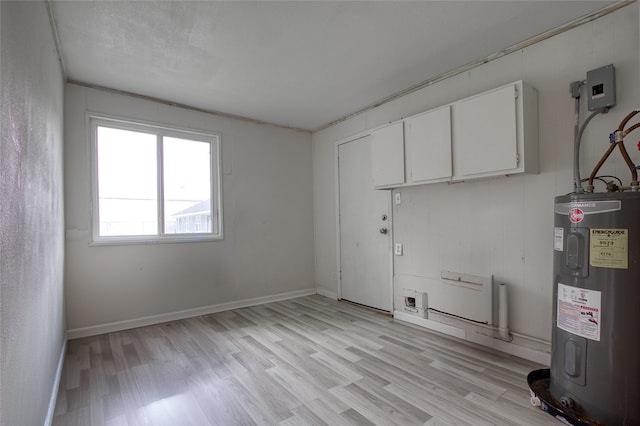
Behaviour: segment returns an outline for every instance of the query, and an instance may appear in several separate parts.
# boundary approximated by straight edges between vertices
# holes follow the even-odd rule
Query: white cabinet
[[[374,130],[371,135],[371,154],[373,183],[375,188],[398,186],[405,183],[404,129],[402,121]]]
[[[457,101],[439,108],[415,115],[373,131],[371,137],[372,168],[374,187],[380,189],[449,181],[458,181],[522,173],[538,173],[538,144],[537,95],[536,90],[520,81]]]
[[[535,90],[520,81],[509,85],[462,100],[452,105],[453,173],[452,180],[457,181],[493,176],[521,173],[538,173],[538,164],[537,103]]]
[[[450,107],[446,106],[435,110],[428,111],[405,120],[406,150],[406,161],[408,170],[407,177],[408,183],[418,183],[439,182],[449,180],[452,175]]]

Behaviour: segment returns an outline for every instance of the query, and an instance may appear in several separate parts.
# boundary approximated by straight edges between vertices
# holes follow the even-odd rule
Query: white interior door
[[[374,190],[371,169],[371,159],[370,136],[338,145],[340,252],[341,283],[340,297],[346,300],[390,312],[392,308],[391,201],[390,190]]]

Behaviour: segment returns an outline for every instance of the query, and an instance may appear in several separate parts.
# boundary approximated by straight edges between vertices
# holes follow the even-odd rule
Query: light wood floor
[[[54,425],[285,425],[559,425],[555,419],[530,405],[526,376],[529,371],[541,367],[536,364],[410,325],[359,307],[318,296],[291,300],[70,341],[55,412]]]

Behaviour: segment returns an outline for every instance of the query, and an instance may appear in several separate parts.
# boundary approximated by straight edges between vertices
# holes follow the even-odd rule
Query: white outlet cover
[[[395,246],[395,255],[400,256],[402,256],[403,252],[403,248],[402,243],[396,243]]]
[[[394,194],[395,196],[395,204],[401,204],[401,193],[396,193]]]

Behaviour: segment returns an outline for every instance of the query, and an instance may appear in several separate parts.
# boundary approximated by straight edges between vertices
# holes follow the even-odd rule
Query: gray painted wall
[[[123,95],[67,84],[65,94],[66,271],[67,317],[71,338],[108,330],[101,326],[112,324],[112,328],[124,328],[171,319],[175,315],[204,313],[210,307],[228,306],[252,299],[315,292],[313,265],[313,229],[311,137],[309,133],[288,130],[205,114]],[[98,246],[90,246],[90,171],[87,111],[126,117],[181,127],[221,132],[222,145],[224,240],[211,242]]]
[[[41,425],[45,423],[65,337],[63,282],[64,245],[63,204],[63,80],[45,4],[41,2],[1,2],[0,6],[1,24],[1,78],[0,213],[0,425]]]
[[[404,243],[404,256],[394,258],[394,273],[438,277],[441,269],[480,275],[493,275],[495,280],[510,285],[510,315],[512,331],[543,340],[550,340],[552,308],[553,198],[572,191],[573,101],[569,94],[569,82],[585,79],[588,70],[612,63],[616,66],[618,104],[609,114],[595,118],[588,127],[582,145],[582,175],[586,177],[608,146],[608,136],[626,114],[639,106],[640,90],[638,83],[638,2],[614,13],[398,99],[319,132],[313,134],[316,279],[319,293],[337,293],[335,166],[335,145],[337,141],[399,119],[521,79],[538,89],[540,173],[454,184],[441,183],[402,189],[402,206],[394,206],[394,241]],[[617,151],[600,174],[616,174],[628,183],[630,175]],[[640,157],[633,143],[637,133],[629,137],[627,145],[636,164]],[[402,288],[395,288],[395,307],[403,306]],[[587,116],[585,95],[582,118]]]

